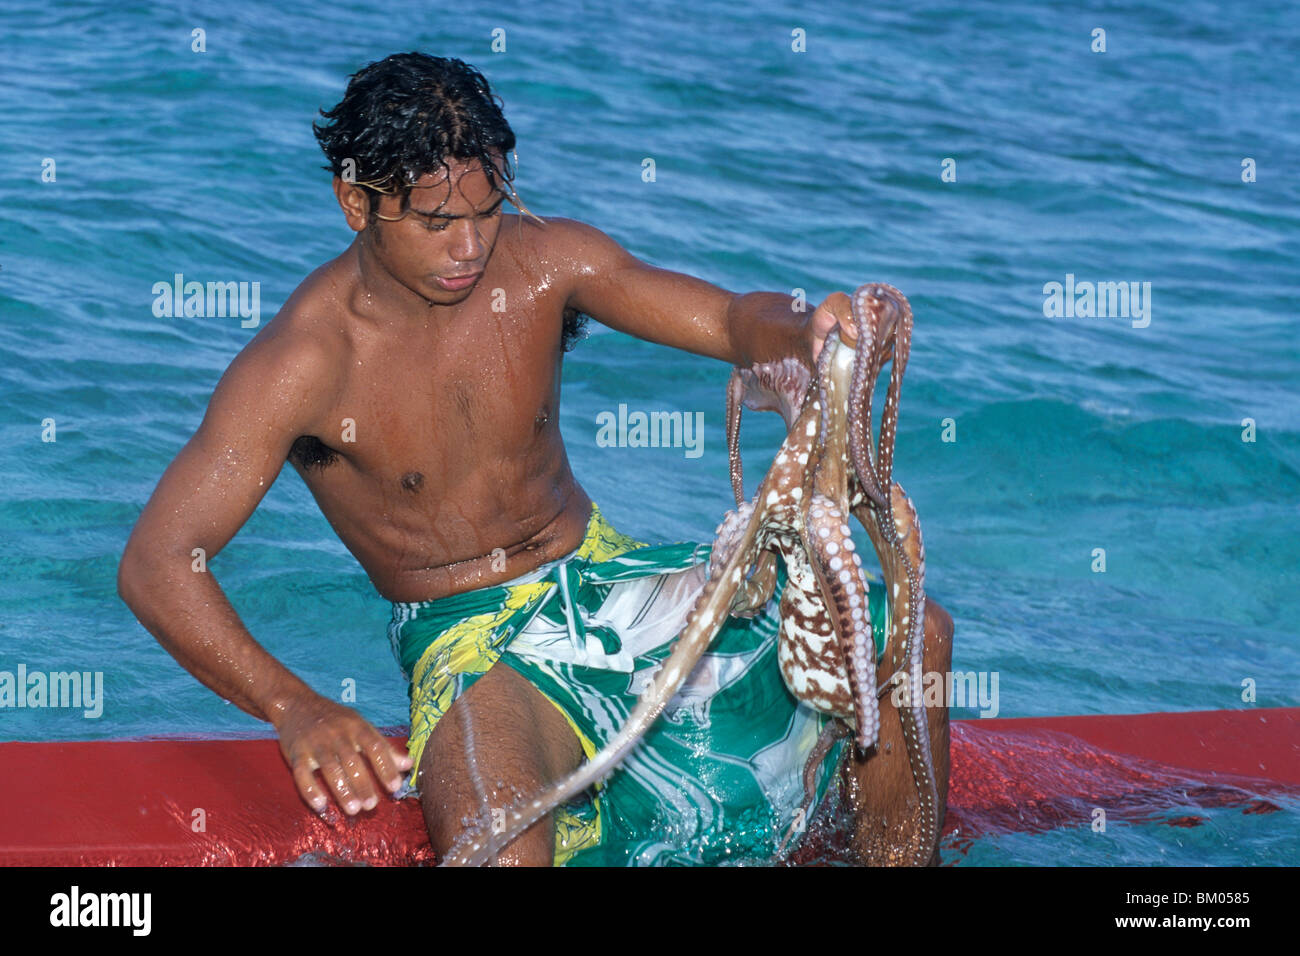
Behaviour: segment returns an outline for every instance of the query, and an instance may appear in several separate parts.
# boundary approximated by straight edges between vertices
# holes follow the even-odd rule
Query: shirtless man
[[[579,312],[636,337],[742,366],[791,354],[811,364],[836,322],[852,323],[846,294],[836,292],[809,315],[793,311],[791,297],[775,293],[732,294],[698,279],[648,266],[588,224],[504,213],[513,136],[479,73],[459,62],[401,53],[358,72],[318,137],[331,163],[334,193],[355,238],[343,253],[314,271],[232,362],[217,386],[200,427],[167,469],[129,538],[118,572],[119,595],[177,661],[217,694],[274,726],[303,800],[320,813],[332,797],[348,815],[375,808],[384,790],[397,791],[412,760],[351,709],[317,693],[270,655],[245,628],[212,574],[191,571],[193,548],[216,557],[252,513],[289,460],[381,596],[393,602],[426,601],[503,582],[575,551],[593,508],[571,471],[558,425],[562,356]],[[509,792],[526,792],[577,767],[583,753],[560,713],[514,671],[496,665],[437,723],[421,759],[421,798],[435,850],[444,852],[479,806],[467,779],[463,706],[473,701],[478,769]],[[550,864],[554,837],[547,818],[503,852],[501,862]],[[932,601],[931,641],[952,625]],[[947,720],[934,736],[946,784]]]

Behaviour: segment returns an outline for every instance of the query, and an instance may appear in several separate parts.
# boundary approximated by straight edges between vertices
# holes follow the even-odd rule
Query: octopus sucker
[[[718,525],[707,579],[669,656],[616,736],[584,766],[508,813],[509,825],[489,849],[505,846],[549,811],[612,773],[671,700],[729,616],[759,613],[774,595],[778,555],[786,568],[787,582],[780,601],[777,662],[786,685],[797,698],[831,718],[813,756],[823,755],[836,736],[852,732],[855,747],[871,760],[880,730],[879,700],[895,687],[901,687],[900,722],[916,799],[915,818],[893,823],[905,845],[889,850],[889,861],[927,866],[939,841],[938,791],[926,712],[920,693],[924,655],[925,553],[916,508],[892,476],[900,391],[910,349],[913,316],[906,298],[890,285],[871,283],[859,287],[850,299],[856,334],[828,334],[813,373],[793,358],[733,370],[726,389],[726,422],[730,480],[737,507]],[[752,499],[746,500],[739,446],[741,409],[780,412],[788,433]],[[847,523],[850,515],[864,527],[878,559],[890,601],[882,671],[892,676],[879,683],[875,635],[865,599],[870,590]],[[489,851],[469,844],[481,835],[471,828],[450,851],[445,862],[477,864],[489,860]],[[873,447],[872,398],[881,370],[892,360],[877,444]],[[805,784],[817,776],[805,769]]]

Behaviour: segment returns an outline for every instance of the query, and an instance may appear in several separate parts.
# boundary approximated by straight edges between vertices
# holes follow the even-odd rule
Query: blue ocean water
[[[196,428],[220,374],[254,333],[235,318],[155,318],[152,285],[173,277],[258,282],[267,320],[305,276],[351,241],[309,126],[362,64],[408,49],[463,58],[485,70],[519,138],[517,188],[534,212],[589,221],[653,264],[693,274],[733,291],[805,289],[810,300],[872,280],[889,281],[909,295],[917,320],[902,408],[896,471],[924,521],[929,591],[957,620],[956,668],[1000,673],[999,716],[1292,706],[1300,702],[1297,569],[1300,564],[1300,346],[1297,339],[1300,124],[1300,15],[1291,3],[1100,3],[1063,11],[1031,3],[919,3],[865,13],[858,4],[580,2],[567,8],[397,2],[375,9],[342,2],[19,4],[0,1],[0,355],[0,666],[103,671],[107,703],[97,721],[66,711],[0,710],[0,739],[43,740],[267,731],[182,672],[115,597],[115,569],[126,535],[164,468]],[[649,539],[706,539],[730,501],[722,413],[727,367],[596,327],[565,363],[562,427],[577,478],[622,530]],[[212,568],[250,632],[323,694],[355,679],[360,711],[380,726],[406,723],[405,689],[384,637],[389,611],[290,468]],[[1152,825],[1115,849],[1069,831],[978,843],[970,862],[1294,862],[1300,858],[1300,816],[1293,806],[1264,817],[1211,809],[1214,826],[1198,834]],[[704,453],[596,446],[596,417],[619,407],[705,414]],[[1045,283],[1150,282],[1149,318],[1045,316]],[[781,438],[776,416],[748,416],[744,443],[752,484]],[[642,181],[644,158],[656,160],[655,182]],[[57,442],[41,441],[46,418],[55,421]]]

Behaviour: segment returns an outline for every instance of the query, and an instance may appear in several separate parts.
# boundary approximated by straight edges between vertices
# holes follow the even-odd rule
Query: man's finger
[[[814,365],[818,360],[826,338],[838,326],[842,332],[841,339],[856,341],[856,325],[852,319],[852,306],[848,295],[842,292],[834,292],[818,305],[810,318],[809,325],[812,340],[811,355]]]
[[[361,803],[361,807],[367,810],[373,809],[378,805],[379,797],[375,790],[369,766],[355,743],[349,753],[339,753],[340,760],[348,776],[350,786],[355,796]]]
[[[330,786],[337,801],[347,814],[354,815],[361,810],[361,803],[354,793],[350,786],[348,776],[342,764],[335,758],[327,758],[321,761],[321,775]]]
[[[854,320],[851,313],[838,316],[838,324],[841,334],[841,339],[848,343],[855,343],[859,335],[857,324]]]
[[[851,301],[848,295],[842,292],[834,292],[825,299],[821,306],[830,312],[838,319],[851,318],[852,310]]]
[[[401,751],[387,739],[381,736],[376,730],[365,735],[366,739],[363,745],[363,751],[367,756],[378,778],[391,792],[395,792],[401,788],[403,780],[402,771],[409,770],[412,762],[408,754]]]
[[[329,801],[327,796],[319,785],[314,771],[316,762],[314,759],[301,759],[292,765],[292,773],[299,792],[312,810],[321,814],[327,808]]]

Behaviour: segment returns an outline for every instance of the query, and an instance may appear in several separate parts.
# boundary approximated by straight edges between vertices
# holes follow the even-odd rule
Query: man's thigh
[[[491,827],[491,810],[504,808],[528,797],[576,768],[583,756],[580,743],[560,711],[508,665],[499,662],[456,701],[434,728],[424,749],[419,770],[418,789],[432,845],[441,858],[469,826]],[[554,829],[552,815],[547,815],[500,852],[497,862],[508,865],[552,865],[554,853]]]

